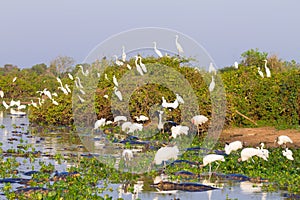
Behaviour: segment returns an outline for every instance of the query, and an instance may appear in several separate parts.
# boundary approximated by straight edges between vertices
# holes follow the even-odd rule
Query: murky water
[[[58,153],[65,155],[71,154],[80,155],[88,153],[78,139],[65,132],[49,131],[33,131],[28,127],[29,122],[27,117],[17,117],[9,115],[0,110],[0,125],[4,125],[6,127],[0,129],[0,142],[3,144],[1,148],[5,151],[9,149],[17,149],[18,144],[33,144],[34,150],[42,152],[42,156],[36,159],[34,163],[29,162],[29,158],[17,157],[16,159],[22,163],[18,168],[19,172],[25,172],[40,169],[39,162],[41,160],[47,163],[52,163],[58,172],[67,171],[68,166],[73,164],[66,162],[59,164],[48,156]],[[254,200],[281,199],[285,199],[282,194],[279,192],[270,193],[262,192],[261,185],[257,184],[253,188],[253,183],[245,181],[243,182],[236,182],[229,185],[223,184],[220,189],[203,192],[192,192],[176,191],[160,192],[153,188],[149,191],[143,190],[143,182],[141,182],[135,186],[135,194],[127,192],[121,184],[112,184],[109,186],[113,188],[113,192],[106,192],[106,194],[112,195],[114,200],[120,197],[127,199],[134,199],[159,200],[182,199],[196,200],[201,199],[226,199],[226,197],[233,199]],[[13,184],[13,188],[17,188],[20,184]],[[28,178],[28,176],[22,176],[22,178]],[[1,183],[0,187],[4,187]],[[0,196],[2,199],[5,196]]]

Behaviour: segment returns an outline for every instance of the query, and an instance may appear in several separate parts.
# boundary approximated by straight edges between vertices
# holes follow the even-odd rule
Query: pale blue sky
[[[49,1],[31,0],[22,1],[12,0],[8,1],[0,0],[0,66],[9,63],[22,67],[30,67],[35,64],[42,63],[48,64],[51,60],[60,55],[72,56],[78,64],[83,61],[90,51],[97,45],[112,35],[131,29],[151,26],[174,29],[193,38],[207,50],[219,67],[231,65],[240,59],[240,54],[248,49],[255,48],[277,55],[286,60],[294,59],[299,63],[300,53],[300,28],[299,24],[300,16],[300,1],[294,0],[283,1],[279,0],[253,0],[249,1],[233,0],[187,0],[183,1],[165,0],[161,1],[155,0],[142,1],[132,0],[121,1],[113,0],[108,1],[92,0],[83,1],[75,0],[53,0]]]

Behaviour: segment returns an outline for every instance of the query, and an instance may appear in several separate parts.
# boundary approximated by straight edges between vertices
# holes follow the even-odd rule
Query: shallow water
[[[40,169],[39,162],[41,160],[47,163],[52,163],[58,172],[67,171],[67,167],[73,164],[66,162],[59,164],[48,156],[57,153],[64,155],[72,153],[77,155],[86,154],[88,153],[83,146],[78,140],[72,140],[69,134],[65,132],[49,131],[45,133],[39,131],[36,133],[31,133],[29,126],[28,128],[29,122],[27,117],[17,117],[8,115],[4,113],[0,113],[0,125],[5,125],[5,128],[0,129],[0,142],[3,144],[1,148],[5,151],[8,149],[17,149],[18,144],[29,144],[33,144],[35,148],[35,151],[42,151],[42,156],[36,159],[34,163],[30,163],[28,158],[17,157],[16,159],[22,163],[18,168],[19,172],[23,172]],[[251,182],[236,182],[229,185],[225,183],[223,188],[206,192],[186,192],[182,191],[160,192],[154,188],[150,191],[141,190],[135,194],[127,193],[120,193],[121,184],[110,184],[114,192],[107,192],[104,194],[110,194],[115,200],[119,197],[126,199],[137,199],[137,198],[149,200],[168,200],[177,198],[182,199],[196,200],[201,199],[226,199],[226,197],[233,199],[253,200],[257,199],[261,200],[272,199],[285,199],[280,192],[268,193],[262,192],[259,183],[255,188]],[[13,188],[17,188],[20,184],[13,184]],[[22,178],[28,178],[28,176],[22,176]],[[0,196],[3,200],[5,196]],[[27,163],[23,161],[27,159]],[[4,184],[0,184],[1,188]]]

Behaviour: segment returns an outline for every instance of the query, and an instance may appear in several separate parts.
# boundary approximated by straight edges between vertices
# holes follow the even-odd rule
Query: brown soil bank
[[[268,147],[278,147],[278,144],[274,142],[277,137],[281,135],[286,135],[290,137],[293,141],[293,144],[289,144],[286,146],[290,147],[294,147],[299,148],[300,146],[300,131],[298,130],[291,129],[283,130],[276,130],[275,128],[271,127],[263,127],[259,128],[232,128],[224,130],[221,134],[220,138],[220,142],[230,142],[234,141],[239,140],[245,143],[245,146],[259,146],[260,142],[264,142],[267,148]]]

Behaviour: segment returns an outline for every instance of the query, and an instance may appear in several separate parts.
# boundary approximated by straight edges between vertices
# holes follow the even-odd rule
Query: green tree
[[[242,60],[241,64],[245,66],[257,66],[257,67],[262,65],[264,59],[267,59],[268,53],[264,52],[259,52],[259,51],[256,47],[255,51],[254,49],[251,49],[241,54]]]

